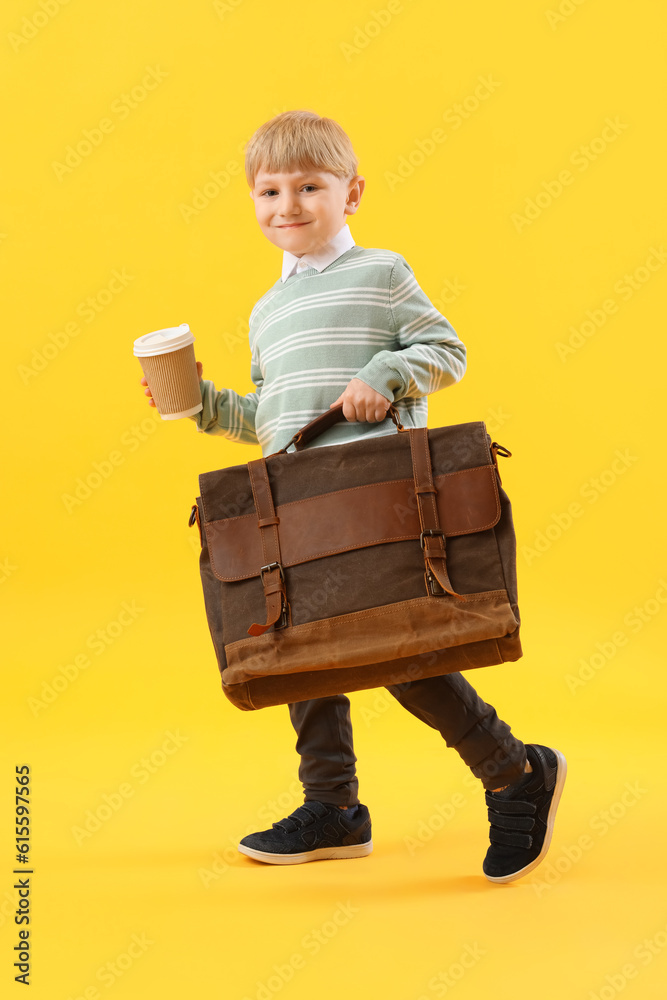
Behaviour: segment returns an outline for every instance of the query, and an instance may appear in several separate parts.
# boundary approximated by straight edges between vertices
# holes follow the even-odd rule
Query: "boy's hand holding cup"
[[[194,354],[194,338],[187,323],[179,326],[158,330],[138,338],[134,343],[134,355],[139,358],[144,374],[141,384],[147,387],[145,393],[149,398],[149,405],[156,407],[162,419],[177,419],[193,415],[202,409],[201,394],[199,384],[203,370],[201,363],[196,362]]]

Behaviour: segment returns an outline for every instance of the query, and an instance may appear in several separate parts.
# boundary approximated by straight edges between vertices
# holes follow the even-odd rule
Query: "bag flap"
[[[282,565],[288,567],[345,551],[386,543],[419,538],[421,531],[413,478],[405,478],[334,491],[276,506]],[[499,521],[501,510],[495,465],[484,466],[434,476],[440,525],[447,536],[463,535],[492,528]],[[204,525],[213,572],[220,581],[229,582],[259,576],[264,560],[256,513],[209,521]]]

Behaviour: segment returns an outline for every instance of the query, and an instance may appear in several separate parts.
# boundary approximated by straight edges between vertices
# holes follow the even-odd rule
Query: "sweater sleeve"
[[[255,428],[255,417],[263,383],[262,373],[253,355],[250,374],[257,391],[241,395],[230,389],[217,390],[211,381],[201,380],[200,384],[203,409],[191,417],[195,422],[199,431],[210,434],[219,434],[237,442],[257,444],[258,440]]]
[[[404,397],[422,397],[457,382],[463,377],[466,367],[466,349],[445,317],[438,311],[418,284],[410,267],[404,259],[399,257],[392,267],[389,292],[393,327],[399,346],[396,350],[380,350],[355,376],[394,402]]]

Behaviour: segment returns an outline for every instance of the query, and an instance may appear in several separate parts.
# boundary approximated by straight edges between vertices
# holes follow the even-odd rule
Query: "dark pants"
[[[490,790],[515,782],[523,773],[527,757],[524,744],[511,735],[510,727],[498,717],[494,708],[482,700],[460,672],[390,686],[386,688],[407,710],[440,733],[448,746],[454,748],[485,788]],[[300,756],[299,777],[304,786],[306,800],[314,800],[344,806],[359,803],[349,699],[344,694],[289,704],[290,716],[297,735],[296,749]]]

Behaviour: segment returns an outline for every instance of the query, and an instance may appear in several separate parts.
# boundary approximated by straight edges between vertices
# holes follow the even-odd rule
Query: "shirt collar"
[[[349,228],[349,224],[345,224],[332,240],[323,247],[311,253],[306,253],[300,258],[284,250],[281,281],[285,282],[296,270],[298,263],[302,261],[320,272],[326,268],[345,252],[356,245]]]

